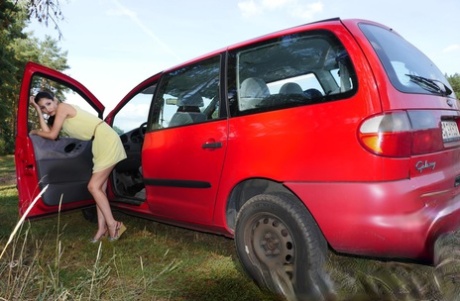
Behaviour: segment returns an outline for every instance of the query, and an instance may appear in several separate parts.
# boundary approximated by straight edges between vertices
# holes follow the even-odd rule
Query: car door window
[[[69,87],[51,79],[38,75],[34,75],[32,79],[33,86],[30,91],[30,96],[34,96],[41,91],[47,91],[52,93],[59,101],[68,103],[74,105],[78,106],[86,111],[98,116],[97,112],[84,98],[70,87]],[[38,116],[35,109],[30,106],[28,117],[28,124],[29,130],[39,128],[39,121]],[[63,132],[61,132],[59,137],[64,137],[67,135]],[[46,121],[50,117],[45,114],[43,115]]]
[[[149,109],[153,98],[153,94],[157,85],[153,85],[144,89],[131,98],[115,115],[112,127],[120,134],[126,133],[139,128],[143,124],[147,122]]]
[[[142,151],[146,129],[149,108],[152,102],[153,96],[156,89],[156,83],[142,89],[130,99],[125,104],[122,108],[117,111],[113,121],[113,128],[119,135],[127,155],[127,159],[122,161],[117,164],[112,175],[114,188],[117,196],[124,197],[134,198],[142,200],[146,197],[143,183],[142,166]]]
[[[229,55],[228,79],[230,107],[232,115],[238,115],[328,101],[348,98],[357,91],[357,78],[349,56],[341,42],[330,31],[316,31],[308,33],[283,36],[275,40],[271,40],[261,44],[232,51]]]
[[[200,123],[219,118],[220,97],[219,96],[219,83],[220,57],[214,57],[200,63],[182,68],[168,73],[163,76],[160,82],[155,98],[154,105],[152,110],[151,129],[161,129],[173,127],[183,126]]]

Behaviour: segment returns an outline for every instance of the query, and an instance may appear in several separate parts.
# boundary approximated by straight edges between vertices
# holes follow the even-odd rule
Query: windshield
[[[430,59],[415,47],[393,31],[373,25],[367,24],[360,24],[361,29],[373,47],[382,63],[391,82],[395,88],[403,92],[410,93],[415,93],[434,94],[453,97],[452,89],[448,82],[442,73]]]

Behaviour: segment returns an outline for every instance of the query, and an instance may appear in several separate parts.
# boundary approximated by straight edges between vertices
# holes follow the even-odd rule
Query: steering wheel
[[[142,123],[139,127],[138,130],[138,131],[142,140],[144,139],[145,135],[146,128],[147,126],[147,122]]]

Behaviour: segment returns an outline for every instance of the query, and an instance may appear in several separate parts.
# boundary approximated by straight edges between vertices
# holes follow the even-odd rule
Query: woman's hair
[[[37,104],[39,100],[43,98],[45,98],[49,99],[54,100],[54,95],[50,92],[46,91],[42,91],[37,93],[34,99],[34,100]]]
[[[53,93],[46,91],[42,91],[37,93],[34,99],[34,101],[38,104],[39,101],[44,98],[53,100],[54,102],[54,97]],[[55,116],[50,116],[47,121],[47,122],[51,127],[54,123]]]

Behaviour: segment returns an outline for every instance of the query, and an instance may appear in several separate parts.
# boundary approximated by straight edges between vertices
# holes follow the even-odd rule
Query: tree
[[[455,93],[458,99],[459,96],[460,98],[460,74],[458,73],[453,74],[455,75],[447,76],[446,74],[446,78],[447,78]]]
[[[14,4],[8,1],[2,1],[0,4],[0,154],[11,152],[14,144],[12,132],[13,127],[12,120],[12,114],[15,114],[15,108],[12,100],[16,97],[18,89],[16,76],[19,70],[15,56],[14,50],[9,47],[12,40],[26,38],[22,31],[25,23],[18,18],[20,11]]]
[[[22,5],[27,12],[27,20],[36,19],[38,22],[43,23],[48,26],[50,21],[54,24],[54,28],[58,31],[60,39],[62,35],[58,22],[64,19],[60,6],[59,0],[15,0],[15,5]]]
[[[0,155],[11,153],[14,151],[14,132],[17,103],[24,67],[27,61],[34,61],[54,69],[62,71],[68,69],[67,60],[67,52],[62,52],[57,44],[58,42],[47,36],[42,42],[32,36],[33,33],[27,33],[23,32],[30,18],[40,18],[39,21],[46,23],[53,16],[52,20],[56,22],[58,20],[55,16],[60,16],[60,9],[57,15],[56,10],[59,6],[59,1],[42,0],[20,1],[4,0],[0,2]]]

